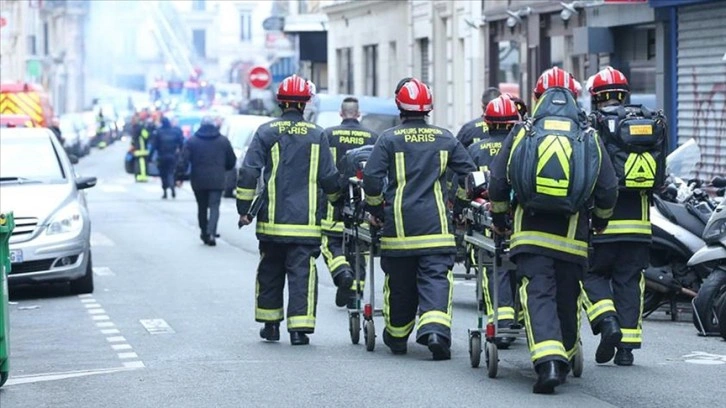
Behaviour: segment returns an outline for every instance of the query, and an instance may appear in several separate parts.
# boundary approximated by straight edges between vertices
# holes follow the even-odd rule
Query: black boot
[[[621,366],[632,366],[634,361],[634,357],[631,349],[627,348],[618,348],[614,360],[614,364]]]
[[[445,360],[449,360],[451,357],[450,347],[448,341],[442,336],[435,333],[429,334],[428,343],[428,347],[432,354],[435,361]]]
[[[265,323],[264,327],[260,331],[260,337],[268,341],[279,341],[280,337],[279,327],[279,323]]]
[[[309,343],[309,338],[305,333],[297,331],[291,331],[290,334],[290,341],[291,345],[308,345]]]
[[[175,188],[172,187],[171,190],[171,194],[172,198],[176,198]]]
[[[354,281],[354,277],[351,270],[344,270],[336,276],[334,280],[337,287],[336,297],[335,302],[338,307],[342,307],[347,305],[351,297],[355,293],[350,289]]]
[[[207,236],[207,240],[205,243],[206,245],[211,246],[216,246],[216,241],[214,237],[214,236],[209,235]]]
[[[622,338],[622,332],[615,316],[610,316],[603,319],[598,326],[601,337],[595,356],[596,363],[601,364],[606,363],[612,359],[614,355],[616,346],[618,345]]]
[[[538,364],[535,368],[538,376],[536,382],[533,387],[533,393],[538,394],[553,394],[555,387],[559,385],[562,374],[562,370],[561,363],[557,361],[548,361]]]
[[[205,233],[201,233],[199,237],[201,237],[200,238],[204,244],[207,244],[208,239],[208,235]]]
[[[571,368],[573,365],[572,359],[568,364],[563,363],[561,364],[561,368],[559,380],[560,380],[560,384],[565,384],[567,379],[567,377],[571,371]]]
[[[397,339],[390,335],[387,330],[383,330],[383,338],[384,344],[390,348],[391,352],[395,355],[403,355],[407,353],[407,339]]]
[[[163,199],[167,199],[167,193],[166,189],[163,189],[163,194],[161,198]]]

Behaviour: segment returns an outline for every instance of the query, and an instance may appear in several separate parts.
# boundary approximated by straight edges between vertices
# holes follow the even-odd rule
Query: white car
[[[263,124],[274,119],[266,116],[246,115],[233,115],[225,118],[220,130],[221,134],[228,138],[231,143],[237,158],[235,169],[227,171],[225,197],[234,197],[234,193],[236,186],[238,170],[241,166],[248,147],[256,130]]]
[[[51,282],[70,282],[70,290],[76,294],[93,292],[93,278],[90,241],[91,224],[83,190],[95,186],[96,177],[79,177],[74,170],[71,160],[52,132],[45,128],[15,128],[4,129],[0,138],[0,213],[14,213],[15,225],[9,241],[11,268],[8,278],[9,285]]]

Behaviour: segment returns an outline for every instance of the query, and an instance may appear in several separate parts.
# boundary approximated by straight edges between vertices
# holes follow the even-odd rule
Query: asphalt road
[[[455,296],[453,359],[445,362],[432,362],[428,350],[411,342],[407,356],[393,356],[381,342],[382,318],[377,318],[378,343],[374,353],[349,341],[346,312],[334,306],[334,288],[327,271],[319,260],[320,282],[318,325],[309,347],[291,347],[284,332],[280,344],[263,343],[258,336],[259,325],[254,320],[254,276],[258,258],[257,243],[252,229],[237,230],[234,200],[223,200],[218,247],[205,247],[198,238],[194,198],[186,184],[175,200],[162,200],[158,180],[139,185],[123,172],[122,159],[126,143],[118,143],[102,151],[95,151],[76,166],[80,174],[98,176],[98,186],[88,191],[93,227],[93,255],[96,289],[92,296],[72,296],[63,285],[13,290],[10,308],[12,357],[10,381],[0,390],[0,408],[81,407],[430,407],[477,406],[508,407],[584,406],[591,407],[692,407],[723,406],[726,396],[726,342],[718,338],[699,338],[686,315],[681,322],[671,322],[661,314],[645,321],[645,347],[636,353],[636,366],[626,368],[593,363],[597,340],[584,325],[585,370],[581,379],[571,378],[551,396],[532,395],[533,372],[524,342],[520,340],[509,350],[500,352],[499,377],[488,379],[485,368],[472,369],[469,364],[467,330],[476,323],[473,282],[456,281]]]

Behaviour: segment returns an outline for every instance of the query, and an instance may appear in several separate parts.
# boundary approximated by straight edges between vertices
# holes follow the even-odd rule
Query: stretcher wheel
[[[577,348],[578,349],[573,357],[572,366],[572,372],[574,377],[579,378],[582,376],[584,365],[584,359],[581,341]]]
[[[373,320],[366,320],[364,327],[364,331],[366,350],[369,351],[373,351],[375,348],[375,339],[376,337],[374,324]]]
[[[496,344],[492,342],[486,342],[485,354],[486,364],[488,371],[488,378],[494,378],[497,376],[498,366],[498,350]]]
[[[349,317],[349,331],[352,344],[359,345],[360,335],[360,315],[357,313],[352,313]]]
[[[469,334],[469,345],[470,363],[473,368],[478,368],[480,364],[482,350],[481,341],[481,337],[479,333],[474,332]]]

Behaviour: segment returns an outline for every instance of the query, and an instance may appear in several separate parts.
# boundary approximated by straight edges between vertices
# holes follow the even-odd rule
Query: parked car
[[[185,139],[189,138],[200,128],[202,119],[209,113],[201,111],[187,111],[183,112],[176,112],[169,114],[171,121],[181,128]]]
[[[21,127],[36,127],[37,125],[28,115],[22,114],[0,114],[0,127],[4,128]]]
[[[359,107],[361,114],[361,124],[379,133],[400,123],[399,111],[393,99],[367,96],[355,96],[359,101]],[[325,128],[341,124],[341,118],[339,114],[342,101],[352,95],[341,95],[317,94],[306,108],[305,115],[305,119]]]
[[[86,132],[85,125],[78,114],[65,114],[60,117],[60,127],[61,134],[64,140],[64,147],[67,153],[80,157],[84,156],[87,152],[87,149],[90,150],[89,141],[84,134]]]
[[[226,118],[221,127],[220,132],[229,139],[231,143],[237,158],[235,169],[228,171],[226,177],[226,182],[225,197],[235,197],[234,193],[236,188],[237,174],[253,136],[259,126],[273,119],[267,116],[245,115],[233,115]]]
[[[93,292],[93,277],[90,241],[91,226],[84,190],[96,185],[96,177],[79,177],[73,167],[77,157],[68,155],[51,130],[44,128],[16,128],[3,130],[0,140],[0,213],[14,212],[16,226],[11,235],[9,245],[12,266],[8,279],[9,285],[30,284],[49,282],[69,282],[71,291],[76,294]]]

